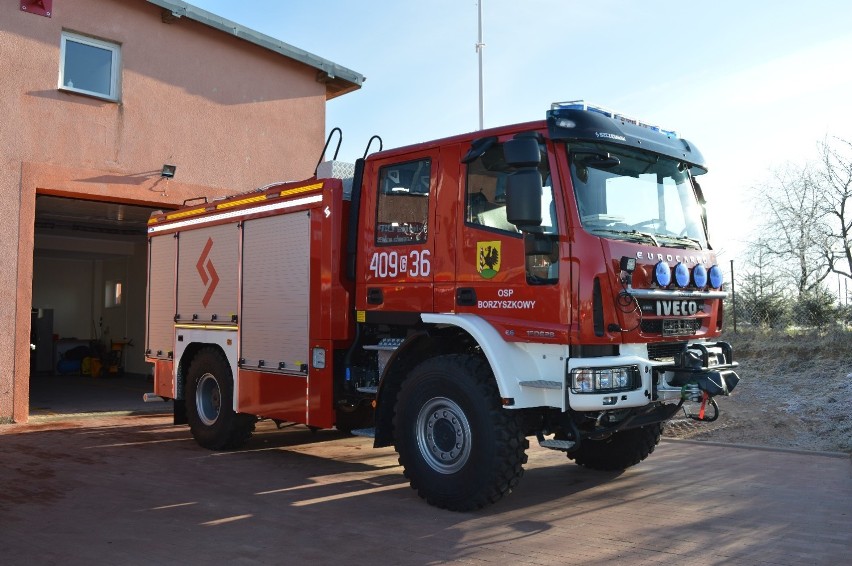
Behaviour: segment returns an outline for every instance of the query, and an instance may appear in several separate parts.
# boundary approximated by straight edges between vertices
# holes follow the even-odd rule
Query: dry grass
[[[668,433],[676,437],[767,446],[813,450],[852,452],[852,412],[849,408],[852,397],[852,332],[811,333],[753,333],[727,334],[725,339],[733,345],[735,357],[741,364],[738,373],[742,380],[731,397],[718,399],[722,412],[718,421],[708,424],[682,419],[673,420]]]
[[[852,353],[852,331],[837,329],[826,331],[808,330],[772,331],[750,330],[745,332],[727,333],[723,338],[734,346],[736,357],[740,359],[765,359],[769,357],[779,357],[783,359],[803,358],[838,359],[848,359]]]

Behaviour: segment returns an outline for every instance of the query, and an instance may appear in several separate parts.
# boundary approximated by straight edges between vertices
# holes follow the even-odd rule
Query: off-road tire
[[[213,450],[225,450],[237,448],[250,438],[255,426],[256,416],[233,412],[233,378],[231,368],[220,349],[212,347],[205,347],[197,352],[190,363],[186,383],[186,397],[187,418],[193,437],[200,446]]]
[[[525,451],[528,446],[517,413],[503,408],[492,372],[483,358],[465,355],[445,355],[428,360],[417,366],[403,383],[397,399],[394,418],[395,446],[399,459],[412,488],[431,505],[455,511],[471,511],[495,502],[512,491],[523,474],[523,466],[527,460]]]
[[[583,440],[578,450],[568,453],[568,457],[581,466],[596,470],[613,471],[623,470],[639,463],[649,456],[655,449],[660,440],[663,426],[660,422],[642,427],[618,432],[603,440]]]

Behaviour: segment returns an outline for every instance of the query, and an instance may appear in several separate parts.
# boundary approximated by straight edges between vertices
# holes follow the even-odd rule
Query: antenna
[[[479,130],[484,129],[483,74],[483,49],[485,45],[483,42],[482,19],[482,6],[483,0],[478,0],[477,4],[478,8],[478,40],[475,46],[478,55],[479,75]]]

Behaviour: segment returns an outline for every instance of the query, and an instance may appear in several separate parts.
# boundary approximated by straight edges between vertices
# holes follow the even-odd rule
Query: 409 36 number
[[[412,250],[408,255],[400,254],[396,251],[373,252],[368,269],[374,278],[393,278],[401,276],[420,277],[428,277],[431,273],[430,250]]]

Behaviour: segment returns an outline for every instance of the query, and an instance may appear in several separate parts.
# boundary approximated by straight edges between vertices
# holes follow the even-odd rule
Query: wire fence
[[[726,289],[729,293],[725,301],[726,328],[735,332],[757,330],[826,330],[836,328],[847,330],[852,328],[852,299],[849,278],[837,277],[837,288],[833,290],[831,285],[823,285],[808,293],[800,294],[797,290],[766,283],[758,278],[744,273],[738,273],[736,264],[730,260]]]

